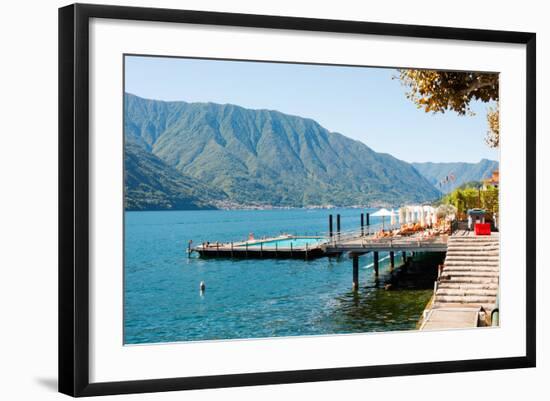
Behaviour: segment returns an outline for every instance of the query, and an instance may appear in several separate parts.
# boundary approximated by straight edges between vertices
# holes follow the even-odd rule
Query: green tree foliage
[[[499,147],[499,114],[498,110],[499,90],[499,75],[495,73],[486,73],[406,69],[400,69],[399,78],[408,89],[406,96],[416,104],[418,108],[423,108],[426,112],[441,113],[448,111],[454,111],[460,115],[473,114],[470,107],[470,103],[476,100],[484,102],[497,101],[497,107],[488,110],[488,130],[486,138],[487,144],[492,147]]]
[[[448,204],[454,206],[457,211],[458,218],[462,219],[466,218],[467,210],[477,208],[485,209],[489,215],[498,214],[499,210],[499,190],[495,187],[489,186],[487,189],[475,188],[470,187],[461,189],[456,189],[452,192],[444,196],[438,203],[443,205]]]
[[[489,213],[493,214],[499,214],[499,190],[495,187],[490,186],[485,190],[481,190],[481,198],[482,208],[486,209]]]

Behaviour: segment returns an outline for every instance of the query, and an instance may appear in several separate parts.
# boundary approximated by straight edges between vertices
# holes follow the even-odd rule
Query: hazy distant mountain
[[[125,134],[127,143],[134,143],[186,177],[192,178],[208,187],[223,191],[230,201],[242,204],[262,204],[279,206],[338,205],[342,206],[396,204],[433,200],[441,193],[412,166],[387,154],[377,153],[364,144],[325,129],[313,120],[269,110],[252,110],[237,106],[208,103],[167,102],[143,99],[127,93],[125,100]],[[133,199],[147,193],[132,193],[128,201],[143,204],[143,200]],[[161,168],[157,162],[155,168]]]
[[[474,181],[479,181],[491,177],[493,171],[499,168],[499,162],[486,159],[482,159],[479,163],[465,163],[461,162],[453,163],[434,163],[430,162],[420,163],[412,163],[413,166],[437,188],[446,193],[467,182]],[[445,177],[451,177],[454,176],[455,180],[445,180]]]

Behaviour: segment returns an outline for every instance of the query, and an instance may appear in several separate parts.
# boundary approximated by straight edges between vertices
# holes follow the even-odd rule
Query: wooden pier
[[[406,236],[397,236],[385,238],[377,238],[373,235],[353,236],[344,237],[340,239],[335,238],[323,245],[322,248],[329,253],[343,253],[348,252],[354,254],[358,254],[370,252],[447,252],[447,245],[448,235],[442,235],[430,237],[421,235],[421,233],[416,235]]]

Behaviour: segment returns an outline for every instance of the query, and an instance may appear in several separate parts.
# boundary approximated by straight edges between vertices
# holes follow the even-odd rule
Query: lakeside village
[[[485,206],[489,212],[494,211],[496,205],[496,216],[498,216],[498,196],[499,170],[494,170],[490,178],[479,182],[469,182],[462,185],[455,190],[438,201],[433,204],[437,206],[445,204],[450,204],[456,207],[459,211],[463,209],[467,206],[482,208]],[[322,205],[309,205],[302,207],[284,206],[280,206],[258,203],[242,204],[231,201],[220,200],[213,203],[219,210],[289,210],[296,209],[319,210],[327,210],[336,209],[342,206],[330,204]],[[382,208],[390,208],[393,206],[388,203],[379,202],[367,205],[350,205],[345,207],[351,209]],[[483,201],[479,199],[481,190],[486,198]],[[487,216],[489,221],[493,221],[493,216]],[[459,207],[462,203],[463,207]]]
[[[382,253],[388,258],[390,271],[396,275],[402,275],[419,268],[427,269],[429,259],[437,261],[433,295],[419,320],[418,326],[419,330],[435,330],[499,325],[499,171],[494,171],[491,177],[481,182],[465,183],[431,205],[407,205],[394,209],[383,208],[373,213],[360,213],[360,223],[355,230],[342,231],[340,214],[328,216],[328,232],[322,236],[301,236],[297,233],[280,235],[268,238],[255,238],[251,232],[245,240],[230,242],[205,242],[195,247],[190,240],[187,251],[189,256],[195,253],[204,258],[277,258],[310,259],[322,257],[348,257],[352,262],[351,282],[353,291],[360,289],[359,274],[359,257],[372,254],[372,273],[378,277]],[[392,289],[392,283],[386,283],[383,288]],[[380,222],[371,225],[375,217]]]

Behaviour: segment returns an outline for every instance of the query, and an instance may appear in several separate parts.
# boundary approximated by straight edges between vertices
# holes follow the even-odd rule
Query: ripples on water
[[[360,257],[360,290],[356,293],[351,291],[352,267],[351,260],[345,257],[310,260],[243,260],[187,258],[185,251],[189,238],[198,243],[205,241],[227,241],[243,239],[252,231],[257,237],[282,233],[317,234],[325,231],[329,212],[342,214],[343,230],[358,228],[360,211],[352,209],[340,210],[206,211],[156,212],[125,212],[125,269],[124,314],[125,344],[185,341],[350,333],[415,329],[419,317],[432,294],[435,269],[428,267],[437,264],[437,257],[405,274],[398,269],[390,274],[388,259],[381,261],[379,279],[375,279],[370,255]],[[201,281],[206,282],[206,292],[201,295],[198,288]],[[384,290],[384,283],[393,282],[392,290]],[[396,266],[401,262],[400,254],[396,254]]]

